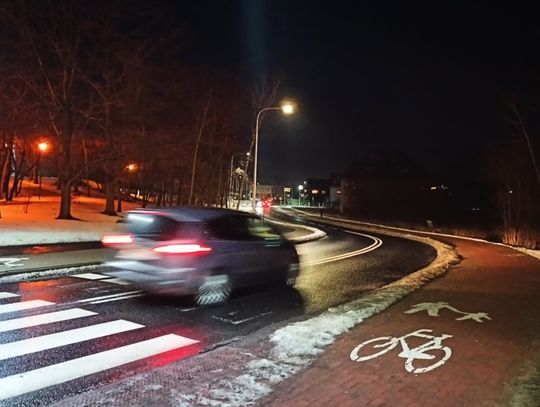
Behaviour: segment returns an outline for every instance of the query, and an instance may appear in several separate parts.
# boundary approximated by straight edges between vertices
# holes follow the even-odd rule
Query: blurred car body
[[[193,294],[198,304],[218,303],[226,300],[234,288],[268,282],[280,281],[293,285],[299,270],[299,259],[294,245],[285,239],[273,225],[252,214],[225,209],[189,208],[168,208],[164,209],[145,209],[132,211],[127,214],[127,227],[130,234],[124,234],[104,236],[102,241],[105,246],[116,248],[113,260],[106,264],[114,270],[106,273],[131,282],[148,292],[187,295]]]

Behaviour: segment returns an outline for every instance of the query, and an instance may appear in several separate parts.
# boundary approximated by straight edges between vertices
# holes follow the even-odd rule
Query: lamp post
[[[301,206],[301,192],[303,189],[303,185],[298,185],[298,206]]]
[[[252,190],[252,211],[255,212],[256,210],[256,198],[257,182],[258,160],[258,136],[261,116],[264,112],[272,110],[281,110],[283,114],[288,115],[295,113],[295,105],[289,101],[285,101],[280,104],[280,106],[264,108],[259,111],[256,117],[255,138],[254,163],[253,187]]]
[[[247,157],[251,156],[250,155],[250,152],[245,153],[239,152],[237,153],[233,153],[230,160],[230,165],[229,180],[228,197],[230,200],[231,195],[233,180],[233,167],[234,157],[238,155],[244,155]]]
[[[39,180],[38,199],[41,199],[42,182],[41,165],[41,160],[42,154],[48,150],[49,146],[47,142],[40,142],[38,145],[38,157],[36,167],[37,167],[36,172]]]

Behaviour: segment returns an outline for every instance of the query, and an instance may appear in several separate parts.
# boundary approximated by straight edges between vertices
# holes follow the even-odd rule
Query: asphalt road
[[[327,231],[327,238],[296,246],[301,258],[301,273],[294,290],[275,287],[258,288],[236,293],[229,302],[221,306],[195,308],[186,300],[175,298],[151,298],[129,286],[100,274],[63,277],[41,281],[0,284],[0,406],[41,406],[98,386],[215,348],[245,336],[271,324],[320,312],[331,306],[346,302],[424,266],[434,258],[435,250],[422,244],[402,239],[372,234],[361,234],[317,226]],[[22,306],[35,308],[17,309]]]

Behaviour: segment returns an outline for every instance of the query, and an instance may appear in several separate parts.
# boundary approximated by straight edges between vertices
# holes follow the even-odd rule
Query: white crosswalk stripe
[[[171,334],[124,346],[57,364],[0,379],[0,400],[6,399],[85,376],[103,371],[165,352],[197,343],[197,341],[177,335]]]
[[[19,295],[17,294],[6,292],[0,292],[0,299],[4,299],[9,298],[19,297]]]
[[[91,341],[101,338],[136,330],[142,330],[146,326],[125,320],[116,320],[92,324],[88,324],[98,313],[79,308],[48,312],[46,307],[56,303],[40,300],[29,300],[0,305],[0,314],[7,314],[12,312],[36,309],[44,313],[0,321],[0,333],[21,330],[27,338],[10,342],[0,343],[0,361],[8,360],[16,362],[14,366],[24,366],[25,362],[19,363],[18,358],[30,357],[34,353],[61,349],[66,346],[84,342],[89,344],[88,348],[93,350],[96,345]],[[5,371],[0,379],[0,400],[4,400],[87,376],[173,350],[196,344],[197,340],[174,334],[168,334],[68,360],[27,371],[9,375],[9,370]],[[28,334],[24,333],[24,329],[38,327],[41,334],[47,329],[59,330],[53,323],[73,320],[72,326],[80,321],[85,326],[28,338]],[[84,302],[114,300],[141,295],[138,291],[123,293],[90,299]],[[1,292],[0,298],[17,298],[18,294]],[[61,352],[56,352],[54,358],[66,358]],[[101,343],[111,342],[97,342],[98,350]],[[0,377],[2,373],[2,362],[0,366]]]
[[[31,327],[74,319],[88,316],[97,315],[97,313],[78,308],[74,308],[72,309],[48,313],[35,316],[25,317],[4,321],[0,321],[0,332],[6,332]]]
[[[33,300],[29,301],[26,301],[15,303],[0,305],[0,314],[13,312],[32,309],[47,306],[54,305],[54,303],[52,302],[41,300]]]
[[[46,350],[102,337],[141,328],[144,326],[124,320],[113,321],[51,334],[8,343],[0,345],[0,361],[14,357]]]

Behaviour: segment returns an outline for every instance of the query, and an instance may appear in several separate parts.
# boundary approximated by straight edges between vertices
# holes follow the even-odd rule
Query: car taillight
[[[129,244],[133,243],[133,238],[131,235],[127,234],[123,234],[121,235],[106,235],[102,237],[101,243],[105,246],[116,246]]]
[[[163,254],[168,254],[175,255],[173,254],[183,255],[181,254],[190,255],[200,255],[209,253],[212,249],[210,247],[197,244],[171,244],[169,245],[159,246],[153,249],[156,252]]]

